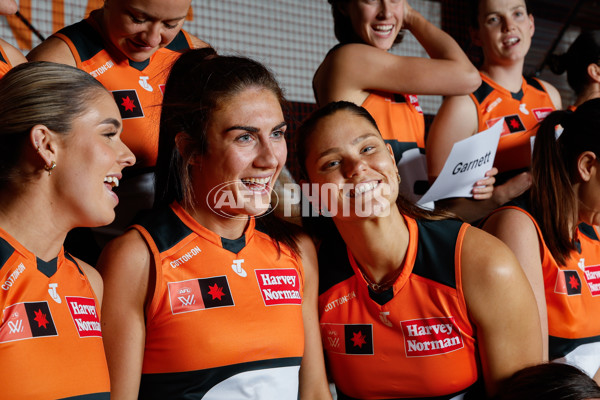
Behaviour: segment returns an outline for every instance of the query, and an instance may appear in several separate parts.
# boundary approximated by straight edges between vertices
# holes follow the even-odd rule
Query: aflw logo
[[[460,349],[464,347],[462,337],[457,327],[453,317],[442,317],[438,318],[433,318],[419,319],[407,321],[401,321],[401,325],[404,336],[405,344],[405,349],[407,357],[417,357],[438,355],[451,352]]]

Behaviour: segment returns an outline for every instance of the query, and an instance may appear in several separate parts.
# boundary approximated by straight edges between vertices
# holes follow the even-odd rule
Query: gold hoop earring
[[[49,176],[52,174],[52,170],[56,167],[56,162],[54,161],[52,161],[50,166],[46,165],[44,166],[44,170],[47,171]]]

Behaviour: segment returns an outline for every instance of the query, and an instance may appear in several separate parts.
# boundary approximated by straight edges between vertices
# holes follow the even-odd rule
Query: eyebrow
[[[259,132],[259,128],[258,128],[251,126],[250,126],[235,125],[231,127],[226,129],[225,132],[227,132],[237,130],[241,130],[250,132],[255,133]],[[276,130],[280,129],[287,126],[287,123],[284,121],[272,128],[273,131]]]
[[[145,19],[158,20],[162,20],[164,19],[160,18],[156,16],[153,16],[149,14],[142,10],[138,9],[134,7],[131,7],[131,11],[141,14]],[[166,19],[163,21],[179,21],[185,18],[186,18],[187,14],[186,12],[186,15],[185,15],[181,17],[177,17]]]
[[[355,145],[369,138],[370,137],[374,137],[378,136],[374,133],[367,133],[365,134],[360,136],[356,138],[349,144],[354,145]],[[335,147],[331,148],[324,151],[318,156],[317,160],[318,160],[332,153],[339,151],[339,148]]]
[[[121,127],[121,122],[118,120],[114,118],[107,118],[103,120],[98,124],[101,125],[108,124],[113,126],[118,129]]]

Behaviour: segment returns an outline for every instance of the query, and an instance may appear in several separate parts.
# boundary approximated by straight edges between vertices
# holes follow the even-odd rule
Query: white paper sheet
[[[430,188],[418,202],[419,205],[445,198],[456,197],[472,197],[472,190],[476,182],[485,177],[485,173],[493,167],[496,152],[504,122],[504,117],[490,128],[480,132],[468,138],[455,143],[440,174]]]

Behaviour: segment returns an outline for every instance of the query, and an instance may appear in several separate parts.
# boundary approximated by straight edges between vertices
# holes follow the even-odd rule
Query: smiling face
[[[191,0],[106,0],[103,10],[103,21],[104,27],[112,44],[126,57],[138,63],[146,60],[159,49],[168,45],[180,31],[190,7]]]
[[[192,162],[193,170],[192,175],[197,211],[207,211],[213,214],[235,216],[259,215],[267,211],[273,186],[286,161],[287,149],[284,134],[287,128],[279,101],[275,94],[267,89],[259,87],[250,87],[232,96],[221,100],[211,115],[207,128],[207,137],[208,149],[206,154],[199,156]]]
[[[115,217],[114,209],[118,202],[118,198],[112,189],[119,184],[124,167],[133,165],[135,161],[134,155],[120,139],[120,134],[122,125],[120,114],[112,96],[107,92],[96,89],[92,94],[95,99],[84,113],[73,120],[71,131],[59,139],[56,160],[57,165],[50,178],[55,185],[57,194],[66,210],[73,215],[73,225],[91,227],[109,224]]]
[[[365,118],[347,110],[339,110],[317,122],[308,140],[306,151],[305,167],[310,182],[320,186],[322,200],[323,193],[327,193],[325,206],[331,211],[335,219],[374,217],[386,214],[398,196],[398,172],[390,147],[386,145],[377,129]]]
[[[473,33],[473,39],[475,44],[482,47],[486,63],[497,64],[509,64],[523,61],[531,45],[531,39],[534,33],[533,15],[528,14],[524,0],[481,0],[479,5],[478,28]]]
[[[404,0],[351,0],[345,7],[344,13],[348,15],[352,24],[354,30],[364,43],[384,50],[388,50],[392,47],[397,36],[401,28],[404,12]]]

